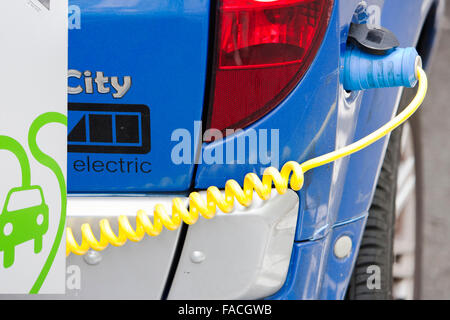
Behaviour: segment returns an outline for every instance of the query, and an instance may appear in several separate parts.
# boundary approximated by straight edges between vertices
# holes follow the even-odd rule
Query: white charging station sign
[[[67,53],[68,47],[67,32],[68,0],[11,0],[2,2],[0,13],[0,182],[0,293],[13,294],[36,293],[65,293],[65,232],[66,194],[67,78]]]

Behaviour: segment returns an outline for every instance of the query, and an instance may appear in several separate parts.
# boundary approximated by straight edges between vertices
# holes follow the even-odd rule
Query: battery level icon
[[[147,154],[150,150],[150,112],[148,107],[144,105],[122,105],[98,104],[76,103],[69,103],[68,132],[68,151],[80,153],[109,153],[132,154]]]

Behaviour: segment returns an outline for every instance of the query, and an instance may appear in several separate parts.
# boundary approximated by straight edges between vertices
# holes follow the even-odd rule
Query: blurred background
[[[446,3],[446,15],[441,24],[441,37],[429,72],[429,90],[421,113],[424,187],[424,229],[422,271],[422,299],[450,299],[450,173],[450,31],[450,3]]]

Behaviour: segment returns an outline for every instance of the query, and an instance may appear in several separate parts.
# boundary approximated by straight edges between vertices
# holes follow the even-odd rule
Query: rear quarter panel
[[[344,146],[372,132],[390,119],[396,111],[401,91],[401,88],[375,89],[347,94],[340,83],[341,58],[345,51],[349,25],[352,21],[355,10],[361,2],[356,0],[340,1],[336,0],[329,26],[321,47],[313,63],[299,84],[283,102],[268,115],[240,133],[228,137],[224,140],[203,145],[202,153],[209,152],[216,148],[226,150],[223,145],[234,139],[236,145],[238,137],[246,134],[248,130],[279,129],[279,161],[280,167],[286,162],[292,160],[301,162]],[[386,145],[387,137],[370,147],[351,156],[312,170],[306,174],[304,188],[299,192],[301,203],[296,240],[318,239],[324,236],[334,224],[357,218],[365,214],[369,207]],[[421,26],[432,1],[411,0],[406,6],[404,1],[393,1],[373,0],[365,2],[371,19],[392,30],[397,36],[402,46],[414,46],[417,42]],[[195,183],[196,188],[202,189],[212,185],[224,186],[226,180],[232,178],[242,183],[246,172],[254,172],[260,174],[267,165],[261,163],[240,165],[214,164],[210,165],[202,163],[198,167]],[[246,159],[254,157],[256,150],[246,149]]]

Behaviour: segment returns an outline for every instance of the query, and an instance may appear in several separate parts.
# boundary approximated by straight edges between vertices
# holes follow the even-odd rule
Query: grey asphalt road
[[[421,115],[424,180],[424,224],[423,255],[422,266],[423,270],[422,289],[422,298],[429,299],[450,299],[450,17],[450,5],[446,7],[446,18],[442,24],[442,31],[440,41],[429,72],[429,89]]]

